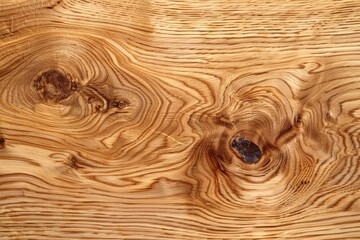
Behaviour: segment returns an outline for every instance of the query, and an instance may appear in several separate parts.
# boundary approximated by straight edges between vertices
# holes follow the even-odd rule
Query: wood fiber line
[[[18,240],[38,239],[248,239],[360,239],[360,2],[356,0],[295,0],[291,1],[275,0],[211,0],[207,1],[131,0],[12,0],[0,2],[0,239]]]

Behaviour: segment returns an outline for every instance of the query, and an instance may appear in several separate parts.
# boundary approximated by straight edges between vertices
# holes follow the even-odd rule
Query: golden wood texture
[[[356,0],[263,0],[174,0],[29,0],[1,0],[0,8],[0,239],[320,239],[360,239],[360,2]],[[248,139],[261,149],[262,155],[257,163],[244,163],[230,143],[235,136]]]

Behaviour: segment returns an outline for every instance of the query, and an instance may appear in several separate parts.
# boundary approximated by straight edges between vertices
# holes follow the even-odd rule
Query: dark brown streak
[[[4,148],[5,144],[5,139],[2,137],[0,137],[0,149]]]
[[[277,137],[276,137],[275,141],[275,145],[279,147],[280,147],[285,144],[289,142],[293,139],[298,135],[298,130],[291,125],[287,128],[281,131]]]

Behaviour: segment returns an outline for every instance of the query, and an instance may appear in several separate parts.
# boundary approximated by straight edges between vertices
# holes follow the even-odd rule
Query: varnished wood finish
[[[0,5],[0,239],[275,239],[360,239],[360,2],[356,0],[263,0],[175,0],[57,0],[1,0]],[[241,161],[230,143],[234,137],[243,138],[253,143],[249,154],[255,154],[257,145],[261,151],[261,158],[255,163]]]

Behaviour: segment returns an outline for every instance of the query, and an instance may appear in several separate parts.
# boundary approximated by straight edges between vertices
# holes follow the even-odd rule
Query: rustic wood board
[[[0,7],[0,239],[360,239],[360,0],[208,0],[123,0],[2,0]],[[251,142],[253,158],[257,153],[259,159],[254,161],[238,151],[251,151],[239,145],[240,137]]]

